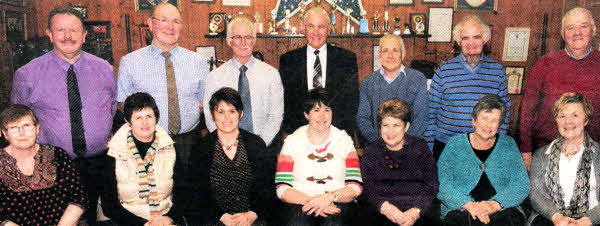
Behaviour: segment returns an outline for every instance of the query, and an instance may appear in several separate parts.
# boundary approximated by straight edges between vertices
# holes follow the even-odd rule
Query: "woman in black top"
[[[214,119],[217,129],[201,140],[197,150],[192,152],[189,161],[192,165],[185,179],[189,203],[184,214],[189,225],[213,225],[217,224],[234,225],[264,225],[269,218],[267,207],[271,204],[275,197],[274,179],[276,159],[275,153],[269,151],[261,138],[237,127],[243,115],[243,107],[240,95],[235,90],[226,87],[219,90],[213,94],[209,103],[211,113]]]

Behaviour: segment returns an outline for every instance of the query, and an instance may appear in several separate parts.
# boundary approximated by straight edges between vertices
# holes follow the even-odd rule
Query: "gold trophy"
[[[351,34],[351,21],[350,21],[352,9],[351,8],[347,8],[346,11],[346,18],[347,16],[346,21],[345,32],[343,33],[347,34]]]
[[[289,9],[287,9],[285,10],[284,25],[284,34],[290,34],[290,17],[291,13]]]
[[[380,34],[379,29],[380,29],[379,26],[378,18],[379,16],[378,12],[376,11],[373,18],[373,30],[372,34],[376,35]]]
[[[383,33],[386,34],[389,32],[389,15],[387,11],[385,11],[384,14],[384,21],[385,19],[383,26]]]
[[[271,11],[271,15],[272,19],[270,23],[270,30],[269,30],[271,35],[277,35],[277,23],[276,19],[277,15],[277,10],[275,9]]]

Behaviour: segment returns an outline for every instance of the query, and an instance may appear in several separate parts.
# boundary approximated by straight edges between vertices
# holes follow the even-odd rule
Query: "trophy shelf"
[[[380,38],[384,35],[382,34],[330,34],[329,33],[328,38]],[[285,35],[273,35],[257,34],[257,38],[305,38],[305,35],[301,34]],[[427,38],[431,36],[428,34],[416,35],[418,34],[402,34],[401,37],[404,38]],[[224,38],[227,36],[223,35],[208,35],[208,34],[203,37],[210,39],[213,38]]]

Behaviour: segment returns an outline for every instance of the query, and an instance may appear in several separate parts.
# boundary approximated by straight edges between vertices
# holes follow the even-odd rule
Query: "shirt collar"
[[[460,58],[463,63],[463,64],[468,65],[470,69],[474,70],[482,61],[485,56],[483,52],[482,52],[480,56],[480,58],[478,62],[476,62],[475,66],[471,68],[471,66],[469,62],[467,61],[466,56],[462,53],[459,54]]]
[[[575,59],[572,55],[567,49],[568,48],[564,48],[564,50],[567,55],[568,56],[573,60],[583,60],[587,58],[591,53],[593,51],[593,47],[592,49],[591,45],[588,51],[584,56],[583,58],[579,59]]]
[[[155,45],[153,42],[150,46],[150,48],[152,55],[156,57],[158,56],[162,57],[162,55],[161,55],[163,51]],[[177,55],[178,54],[180,50],[178,45],[177,44],[174,48],[169,51],[171,54],[171,56]]]
[[[64,71],[68,71],[69,68],[71,64],[70,63],[65,61],[59,57],[58,56],[55,51],[54,49],[51,53],[52,55],[53,60],[57,63],[58,63],[59,67]],[[82,51],[78,59],[73,63],[74,67],[79,63],[81,58],[84,57],[84,52]]]
[[[243,64],[242,64],[234,58],[232,58],[232,62],[234,67],[235,68],[239,69]],[[254,57],[250,57],[252,58],[245,64],[247,68],[250,68],[254,63],[255,59]]]
[[[406,67],[402,64],[399,71],[394,78],[390,79],[387,77],[383,68],[384,67],[380,68],[380,73],[387,82],[390,83],[394,81],[398,76],[398,75],[403,74],[405,79],[407,76],[405,70]]]
[[[307,53],[313,54],[314,55],[315,50],[319,50],[320,51],[319,55],[320,55],[327,52],[327,43],[323,44],[319,49],[314,49],[312,46],[308,45],[307,46]]]

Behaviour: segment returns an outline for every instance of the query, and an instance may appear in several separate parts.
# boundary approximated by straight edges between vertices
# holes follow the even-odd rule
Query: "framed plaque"
[[[227,22],[226,17],[227,19],[227,15],[226,13],[222,13],[218,12],[220,13],[209,13],[209,19],[208,17],[209,27],[209,35],[225,35],[226,33]]]
[[[452,29],[453,15],[454,9],[450,7],[429,7],[429,19],[427,24],[429,25],[427,32],[430,36],[428,39],[428,42],[452,42]]]
[[[445,1],[443,0],[422,0],[422,3],[425,4],[441,4]]]
[[[179,8],[180,2],[180,0],[135,0],[135,5],[136,11],[150,11],[158,4],[165,2],[167,2]]]
[[[503,55],[502,60],[505,61],[527,61],[528,49],[530,33],[530,28],[522,27],[510,27],[506,29],[504,41]]]
[[[412,0],[389,0],[389,3],[392,5],[410,5],[414,4],[414,1]]]
[[[192,0],[192,3],[213,3],[216,1],[214,0]]]
[[[24,13],[20,12],[4,11],[4,25],[6,37],[6,41],[21,41],[26,40],[27,36],[27,30],[25,24],[25,20],[26,18]]]
[[[497,11],[498,0],[455,0],[455,7],[457,11]]]
[[[524,75],[524,67],[505,67],[505,72],[508,83],[507,85],[509,94],[521,94],[522,84],[523,79]]]
[[[425,34],[426,30],[426,14],[422,13],[410,13],[410,28],[412,32],[413,30],[413,34],[420,35],[421,35]]]

